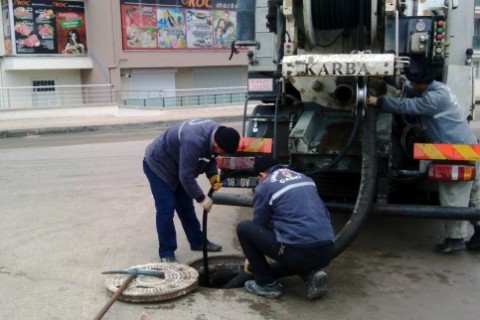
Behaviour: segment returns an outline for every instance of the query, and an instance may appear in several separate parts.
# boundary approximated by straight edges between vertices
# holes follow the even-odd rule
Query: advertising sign
[[[236,0],[121,0],[123,50],[183,50],[206,50],[229,50],[236,35]]]
[[[187,44],[188,48],[212,48],[212,20],[213,22],[211,11],[207,10],[193,10],[187,10]]]
[[[13,37],[13,45],[16,54],[20,55],[27,54],[61,54],[84,55],[87,53],[87,47],[85,17],[85,6],[84,1],[63,1],[41,0],[14,0],[12,5],[13,11],[12,15]]]

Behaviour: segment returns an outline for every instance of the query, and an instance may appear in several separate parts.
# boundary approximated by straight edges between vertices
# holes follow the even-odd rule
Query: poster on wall
[[[30,1],[13,1],[13,14],[14,46],[16,54],[58,54],[81,55],[87,54],[87,47],[85,17],[85,5],[83,1],[63,1],[41,0],[34,0]]]
[[[125,45],[131,48],[156,48],[157,28],[157,13],[154,7],[139,8],[138,6],[129,5],[125,5],[120,9],[122,10],[123,24],[122,28],[124,32],[124,36],[126,43]]]
[[[212,48],[212,22],[212,18],[211,11],[205,10],[196,10],[192,9],[186,11],[188,16],[187,21],[187,44],[188,48]]]
[[[214,41],[215,47],[220,48],[230,48],[231,42],[235,40],[236,34],[236,12],[234,11],[224,10],[220,11],[216,10],[217,11],[213,11],[214,17],[215,31],[214,36],[217,41]]]
[[[166,9],[160,8],[157,10],[158,24],[157,22],[158,32],[158,47],[162,48],[181,49],[186,48],[186,28],[184,14],[180,9]]]
[[[171,49],[180,50],[184,49],[191,50],[229,50],[236,35],[236,0],[208,0],[121,0],[122,33],[124,50],[166,50]]]

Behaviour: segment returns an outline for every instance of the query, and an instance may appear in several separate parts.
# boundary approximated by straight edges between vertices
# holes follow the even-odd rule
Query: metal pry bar
[[[104,274],[132,274],[137,275],[152,276],[164,279],[166,274],[162,271],[144,269],[134,268],[130,269],[126,268],[126,269],[117,270],[105,271],[101,273]]]

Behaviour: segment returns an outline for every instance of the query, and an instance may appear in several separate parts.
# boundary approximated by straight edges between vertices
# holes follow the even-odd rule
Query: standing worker
[[[458,105],[455,97],[447,85],[435,80],[433,73],[429,72],[428,66],[424,71],[416,74],[409,74],[408,79],[411,83],[405,82],[404,87],[405,97],[382,96],[377,98],[372,96],[368,98],[367,104],[378,108],[379,112],[387,112],[417,116],[421,117],[428,143],[465,144],[477,144],[477,138],[469,126],[463,111]],[[438,181],[440,205],[448,207],[468,207],[470,194],[473,181]],[[459,220],[445,221],[445,228],[446,236],[443,242],[435,246],[436,252],[449,254],[464,251],[466,247],[464,241],[467,236],[467,222]]]
[[[281,166],[277,160],[269,156],[256,158],[254,166],[255,173],[259,176],[260,183],[256,188],[253,203],[253,220],[247,220],[240,222],[237,226],[237,235],[242,249],[253,275],[254,280],[247,280],[244,286],[248,292],[269,298],[279,298],[284,290],[277,277],[279,271],[274,267],[280,267],[282,275],[297,275],[307,284],[307,297],[312,300],[323,296],[327,290],[327,275],[322,269],[328,266],[332,258],[334,231],[331,224],[329,212],[318,194],[315,183],[307,176]],[[279,265],[273,266],[268,264],[266,256],[276,261]]]
[[[217,122],[207,119],[195,119],[181,122],[172,126],[146,147],[143,168],[148,179],[155,202],[156,212],[156,222],[159,244],[159,255],[162,262],[177,262],[174,251],[177,249],[176,232],[173,219],[176,210],[190,245],[191,250],[200,252],[203,248],[203,236],[200,224],[194,209],[193,198],[209,213],[213,204],[211,198],[204,194],[196,180],[200,174],[205,173],[215,191],[222,187],[216,161],[216,156],[235,152],[239,146],[240,134],[234,129],[229,127],[221,126]],[[222,247],[208,240],[207,250],[213,252],[220,251]]]

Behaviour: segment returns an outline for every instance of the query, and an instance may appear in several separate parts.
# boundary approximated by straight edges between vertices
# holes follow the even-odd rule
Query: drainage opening
[[[197,270],[199,274],[199,285],[205,287],[221,289],[225,289],[243,287],[244,282],[250,278],[250,276],[244,273],[243,269],[245,258],[244,256],[236,255],[217,255],[208,257],[209,273],[209,282],[207,284],[203,262],[203,258],[191,261],[187,265]]]

